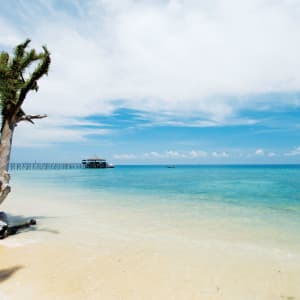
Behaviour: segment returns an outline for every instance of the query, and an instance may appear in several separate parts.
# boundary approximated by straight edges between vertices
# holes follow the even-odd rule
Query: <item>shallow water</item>
[[[19,186],[26,186],[51,193],[59,192],[67,194],[64,200],[96,206],[100,209],[102,205],[117,208],[123,207],[127,209],[143,211],[154,216],[160,217],[161,225],[169,220],[178,218],[182,223],[189,223],[193,226],[209,223],[225,223],[232,229],[256,232],[258,237],[265,237],[264,233],[270,233],[270,239],[285,243],[300,244],[300,166],[180,166],[170,169],[163,166],[119,166],[114,169],[89,169],[34,171],[13,172],[12,177],[12,184]],[[196,228],[190,228],[191,232]]]

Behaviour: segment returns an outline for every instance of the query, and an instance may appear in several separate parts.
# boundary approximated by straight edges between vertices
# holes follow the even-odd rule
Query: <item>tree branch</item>
[[[36,119],[42,119],[47,117],[47,115],[45,114],[43,115],[23,115],[18,118],[17,123],[18,123],[22,121],[27,121],[33,124],[35,123],[31,120]]]
[[[37,82],[42,76],[48,73],[49,66],[51,61],[49,52],[45,46],[43,46],[43,50],[44,52],[38,55],[38,56],[41,61],[40,63],[30,76],[30,78],[26,80],[21,89],[17,100],[15,112],[15,117],[22,105],[28,92],[31,90],[36,90],[38,89]]]

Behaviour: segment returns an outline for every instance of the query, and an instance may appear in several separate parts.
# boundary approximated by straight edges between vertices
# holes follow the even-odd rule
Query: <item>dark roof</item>
[[[105,161],[105,159],[97,157],[91,157],[93,158],[89,158],[82,160],[85,161]]]

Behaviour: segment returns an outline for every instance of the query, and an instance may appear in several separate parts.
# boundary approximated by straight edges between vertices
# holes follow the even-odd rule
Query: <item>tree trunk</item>
[[[11,190],[10,185],[9,187],[10,176],[8,172],[10,158],[12,142],[13,134],[15,127],[15,123],[13,122],[8,118],[4,117],[2,124],[1,132],[0,153],[0,204],[3,202]]]

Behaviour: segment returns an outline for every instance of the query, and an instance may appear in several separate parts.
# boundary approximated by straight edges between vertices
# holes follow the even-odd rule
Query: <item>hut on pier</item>
[[[98,157],[91,157],[93,158],[89,158],[82,160],[82,163],[85,168],[113,168],[114,166],[108,163],[107,162],[106,160]]]

